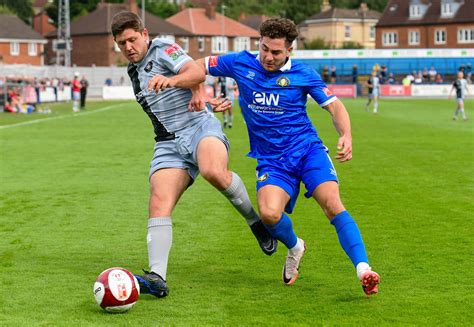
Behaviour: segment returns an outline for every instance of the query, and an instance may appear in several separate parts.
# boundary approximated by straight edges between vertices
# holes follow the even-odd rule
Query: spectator
[[[354,64],[352,68],[352,83],[355,84],[358,82],[358,68],[356,64]]]
[[[422,82],[424,83],[428,83],[429,81],[429,72],[427,68],[425,67],[422,73]]]
[[[435,68],[433,67],[435,66],[431,66],[431,67],[428,73],[429,75],[429,79],[430,83],[435,83],[437,72]]]
[[[85,109],[85,105],[87,93],[87,89],[89,85],[89,83],[85,77],[86,76],[82,76],[80,83],[81,84],[80,93],[80,109],[84,110]]]
[[[438,73],[436,76],[435,81],[436,84],[441,84],[443,83],[443,79],[441,74]]]
[[[396,84],[396,81],[393,73],[389,73],[389,76],[387,80],[387,83],[391,85]]]
[[[329,83],[329,69],[327,65],[326,64],[323,68],[322,77],[325,84]]]
[[[414,84],[422,84],[423,80],[422,73],[420,70],[415,76],[414,81],[413,80]]]
[[[379,75],[380,83],[381,84],[385,84],[387,81],[387,68],[385,64],[384,63],[381,67]]]
[[[121,76],[119,81],[119,85],[122,86],[124,85],[125,81],[124,77],[122,76]]]
[[[331,79],[330,79],[332,84],[335,84],[337,80],[336,68],[335,65],[331,65]]]
[[[410,77],[410,75],[406,75],[406,77],[402,80],[402,84],[403,86],[407,86],[411,85],[412,81]]]
[[[71,84],[72,91],[73,105],[73,112],[79,112],[79,106],[80,94],[81,84],[79,80],[78,81],[79,73],[75,71],[73,80]]]

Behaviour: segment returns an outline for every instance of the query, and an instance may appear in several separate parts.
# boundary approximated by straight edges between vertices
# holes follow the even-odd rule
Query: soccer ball
[[[93,291],[96,301],[100,307],[109,312],[116,313],[122,313],[131,309],[139,298],[140,290],[138,282],[133,274],[124,268],[114,267],[104,271],[99,275],[94,284]]]

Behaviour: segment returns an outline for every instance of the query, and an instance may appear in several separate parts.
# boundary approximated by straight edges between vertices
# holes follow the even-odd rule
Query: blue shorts
[[[257,167],[257,184],[256,182],[257,191],[262,187],[266,185],[274,185],[283,189],[291,197],[285,208],[286,213],[291,213],[293,210],[300,191],[300,182],[303,182],[307,191],[304,195],[309,199],[317,186],[324,182],[330,181],[334,181],[338,182],[336,171],[328,154],[328,149],[321,143],[313,143],[302,149],[284,156],[278,159],[259,159]]]

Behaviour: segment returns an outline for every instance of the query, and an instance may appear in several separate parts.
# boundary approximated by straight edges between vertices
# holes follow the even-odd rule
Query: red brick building
[[[187,8],[168,18],[167,21],[184,29],[192,34],[187,49],[190,56],[194,58],[198,58],[215,54],[221,54],[229,51],[258,50],[259,32],[256,30],[227,17],[216,12],[215,2],[209,1],[204,8]]]
[[[125,65],[129,62],[122,55],[119,49],[114,42],[110,28],[111,22],[114,15],[125,10],[129,10],[134,12],[141,16],[141,11],[137,6],[135,0],[129,0],[122,4],[108,3],[102,2],[98,4],[96,10],[71,22],[71,32],[72,44],[71,61],[73,65],[82,66],[98,66]],[[160,18],[147,12],[145,14],[145,25],[152,38],[159,36],[171,39],[182,45],[181,40],[191,36],[191,33]],[[56,54],[52,50],[51,41],[48,50],[48,64],[55,64]],[[56,32],[52,32],[47,36],[50,41],[56,38]]]
[[[41,35],[16,16],[7,14],[0,14],[0,64],[19,64],[42,65],[44,64],[44,45],[48,42]]]
[[[393,48],[474,48],[474,0],[390,0],[376,26],[376,48],[382,49]]]

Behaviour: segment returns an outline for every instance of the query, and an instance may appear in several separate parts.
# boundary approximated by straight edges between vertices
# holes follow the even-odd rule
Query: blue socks
[[[337,215],[331,220],[331,224],[335,227],[338,235],[339,241],[342,247],[351,260],[355,268],[360,262],[364,262],[368,263],[368,260],[365,248],[359,229],[357,225],[353,219],[347,211],[343,211]]]
[[[297,237],[293,230],[292,222],[288,216],[283,213],[281,219],[274,225],[269,225],[263,224],[269,232],[271,236],[285,244],[285,246],[289,249],[293,248],[297,243]]]

